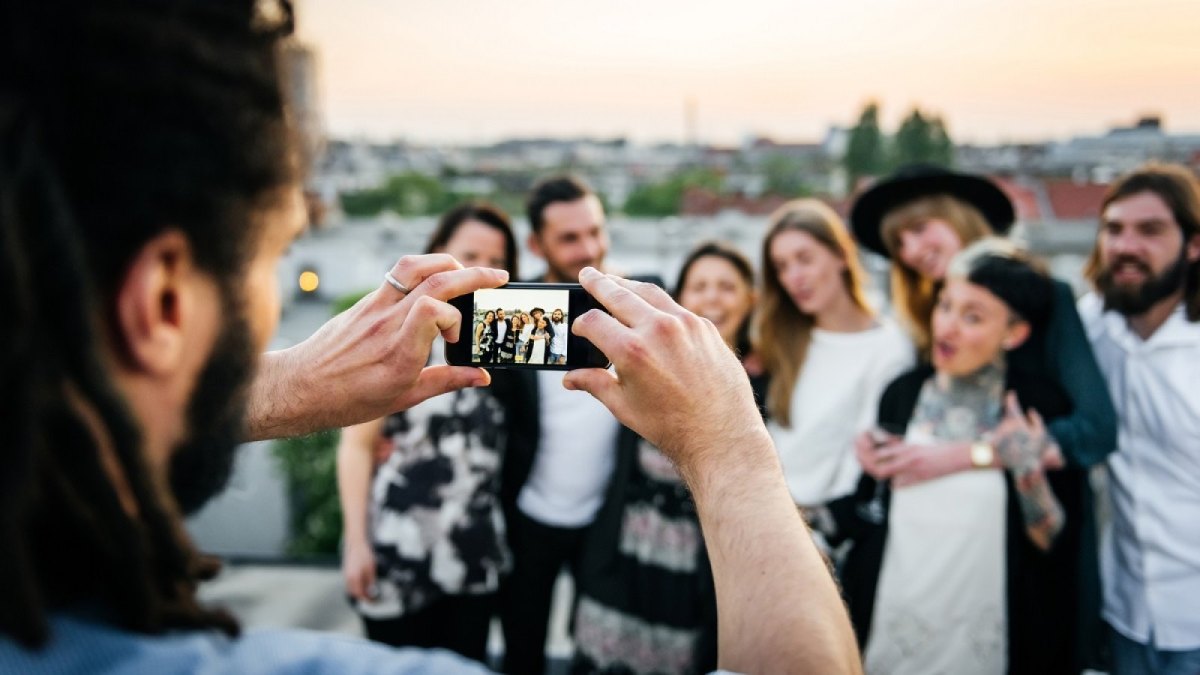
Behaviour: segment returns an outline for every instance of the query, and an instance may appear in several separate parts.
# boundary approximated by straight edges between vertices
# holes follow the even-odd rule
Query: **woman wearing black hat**
[[[1079,673],[1083,664],[1084,625],[1098,625],[1099,613],[1080,599],[1098,594],[1098,577],[1079,573],[1081,549],[1096,557],[1083,538],[1091,512],[1082,496],[1088,483],[1083,468],[1063,465],[1057,447],[1043,425],[1042,417],[1050,424],[1072,410],[1064,391],[1037,371],[1027,371],[1007,358],[1053,312],[1052,282],[1019,255],[990,239],[973,245],[956,258],[933,311],[933,359],[892,381],[880,401],[878,424],[899,434],[881,442],[876,461],[886,464],[907,446],[969,441],[1006,426],[1021,430],[995,442],[998,466],[957,473],[902,488],[889,487],[864,474],[855,496],[831,503],[834,542],[851,539],[854,543],[842,567],[841,579],[868,673]],[[881,515],[869,518],[862,506],[872,500],[881,502]]]
[[[936,296],[942,284],[950,260],[967,245],[990,234],[1005,235],[1015,220],[1014,208],[1004,192],[987,178],[914,164],[875,184],[856,200],[849,215],[856,238],[867,248],[891,260],[892,300],[897,314],[911,334],[923,359],[930,358],[930,321]],[[1116,448],[1116,416],[1076,310],[1073,293],[1067,284],[1055,281],[1054,286],[1054,312],[1041,330],[1036,331],[1010,359],[1028,369],[1045,373],[1066,391],[1074,412],[1055,421],[1049,429],[1069,461],[1086,468],[1097,464]],[[910,468],[900,480],[920,481],[973,466],[969,449],[960,445],[951,451],[911,457]]]

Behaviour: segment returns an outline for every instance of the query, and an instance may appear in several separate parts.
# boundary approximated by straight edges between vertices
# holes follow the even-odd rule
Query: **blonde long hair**
[[[899,258],[902,233],[932,219],[943,220],[956,232],[964,248],[975,241],[993,234],[992,229],[980,211],[968,203],[947,194],[937,194],[917,198],[889,211],[881,222],[881,235],[892,261],[890,278],[892,303],[900,320],[913,339],[920,354],[927,355],[932,342],[930,326],[937,293],[942,281],[922,277],[919,273],[903,264]]]
[[[845,263],[842,280],[853,303],[870,314],[874,313],[865,296],[865,274],[859,262],[857,247],[842,219],[829,206],[815,199],[799,199],[784,204],[771,215],[762,250],[762,296],[757,322],[757,351],[771,377],[767,397],[767,406],[771,417],[783,426],[790,426],[790,405],[795,385],[800,377],[816,318],[801,311],[779,281],[770,253],[774,238],[785,231],[800,231],[811,236]]]

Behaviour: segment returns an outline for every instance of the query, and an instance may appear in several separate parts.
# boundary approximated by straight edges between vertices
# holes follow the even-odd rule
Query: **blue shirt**
[[[0,635],[0,673],[151,673],[162,675],[177,673],[234,673],[252,675],[270,673],[302,675],[321,673],[381,673],[411,675],[431,673],[477,674],[489,672],[481,665],[448,652],[434,650],[396,649],[347,636],[298,630],[251,630],[235,640],[215,631],[180,631],[159,635],[134,634],[93,620],[71,615],[56,615],[50,620],[51,638],[40,650],[29,651],[6,635]]]

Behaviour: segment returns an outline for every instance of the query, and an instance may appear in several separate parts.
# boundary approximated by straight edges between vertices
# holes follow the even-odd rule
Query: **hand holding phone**
[[[572,334],[571,327],[575,319],[592,309],[604,309],[578,284],[512,283],[499,288],[485,289],[451,299],[450,304],[462,313],[461,330],[458,342],[446,344],[446,359],[449,364],[489,368],[555,370],[572,370],[580,368],[607,368],[609,359],[585,339]]]

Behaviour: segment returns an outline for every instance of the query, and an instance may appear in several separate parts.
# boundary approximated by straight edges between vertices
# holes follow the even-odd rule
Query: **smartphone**
[[[577,318],[593,308],[607,311],[578,284],[511,283],[499,288],[481,290],[452,299],[450,303],[463,315],[458,343],[446,343],[446,361],[452,365],[468,365],[489,368],[548,370],[572,370],[582,368],[608,368],[610,360],[587,340],[572,333],[571,326]]]

